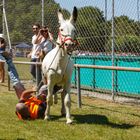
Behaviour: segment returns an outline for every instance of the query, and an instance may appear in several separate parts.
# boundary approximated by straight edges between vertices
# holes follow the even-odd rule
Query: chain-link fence
[[[57,37],[57,27],[58,29],[57,12],[58,8],[64,8],[63,13],[65,18],[69,17],[71,11],[74,5],[78,7],[78,19],[76,24],[77,34],[77,38],[80,44],[79,48],[74,53],[72,57],[76,65],[77,64],[96,65],[113,66],[136,67],[140,67],[140,56],[139,58],[140,50],[140,24],[139,20],[140,8],[139,9],[140,4],[139,0],[98,0],[76,0],[78,1],[70,0],[65,1],[61,0],[44,0],[44,12],[42,9],[42,1],[30,0],[26,1],[26,0],[21,1],[17,0],[5,0],[5,5],[10,36],[12,44],[17,44],[21,42],[26,42],[27,44],[31,44],[32,31],[31,27],[33,23],[38,22],[41,24],[47,24],[54,35],[55,40]],[[90,90],[105,92],[109,92],[113,90],[118,93],[136,94],[140,94],[140,72],[132,72],[104,70],[90,69],[86,69],[84,68],[80,70],[81,76],[81,82],[82,88]],[[76,71],[74,71],[72,79],[72,84],[75,85],[76,83]],[[2,32],[2,25],[0,28]]]

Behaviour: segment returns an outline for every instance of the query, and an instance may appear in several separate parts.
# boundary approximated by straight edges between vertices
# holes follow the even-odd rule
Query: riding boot
[[[15,89],[16,94],[18,98],[19,100],[22,94],[25,89],[25,87],[19,82],[15,84],[14,84],[13,88]]]

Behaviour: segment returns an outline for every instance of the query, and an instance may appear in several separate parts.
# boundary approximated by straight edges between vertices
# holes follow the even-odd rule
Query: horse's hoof
[[[66,125],[67,124],[72,124],[74,122],[70,119],[67,119]]]
[[[44,120],[50,120],[50,117],[49,116],[45,116]]]

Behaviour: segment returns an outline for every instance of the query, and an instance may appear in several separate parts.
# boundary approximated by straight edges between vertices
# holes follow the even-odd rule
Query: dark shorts
[[[43,119],[45,115],[46,106],[46,102],[43,103],[39,105],[38,114],[38,118],[42,118]]]

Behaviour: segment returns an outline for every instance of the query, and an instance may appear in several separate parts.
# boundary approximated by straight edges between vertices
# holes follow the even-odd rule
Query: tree
[[[80,49],[83,50],[87,50],[97,52],[104,52],[105,40],[105,29],[104,31],[105,20],[103,16],[103,12],[98,9],[93,7],[89,6],[88,7],[84,7],[80,9],[79,10],[79,15],[77,23],[78,31],[78,36],[80,36],[79,40],[81,45]]]
[[[126,16],[122,16],[118,17],[115,17],[114,22],[115,40],[115,44],[114,49],[115,53],[119,53],[123,52],[128,53],[135,53],[139,52],[140,46],[139,48],[140,42],[139,36],[140,26],[139,28],[140,24],[140,23],[130,19]],[[109,25],[108,28],[108,35],[110,36],[107,44],[106,45],[106,50],[107,52],[111,52],[112,43],[111,32],[111,21],[109,21],[108,24]],[[109,33],[110,31],[110,35]]]
[[[6,12],[8,24],[9,31],[11,39],[12,44],[15,44],[15,42],[22,42],[31,43],[32,29],[32,24],[36,23],[37,22],[41,24],[42,20],[41,13],[41,1],[31,0],[26,0],[22,1],[16,0],[5,0],[6,4],[5,9],[6,7]],[[58,22],[57,17],[57,11],[60,7],[58,3],[57,5],[54,0],[47,0],[43,1],[45,2],[44,6],[45,12],[44,18],[45,20],[45,24],[47,24],[52,31],[55,31],[54,34],[56,37],[57,26]],[[2,14],[0,14],[0,19],[2,16]],[[1,31],[2,30],[2,26],[0,26]],[[18,38],[19,40],[19,41],[17,40]]]

